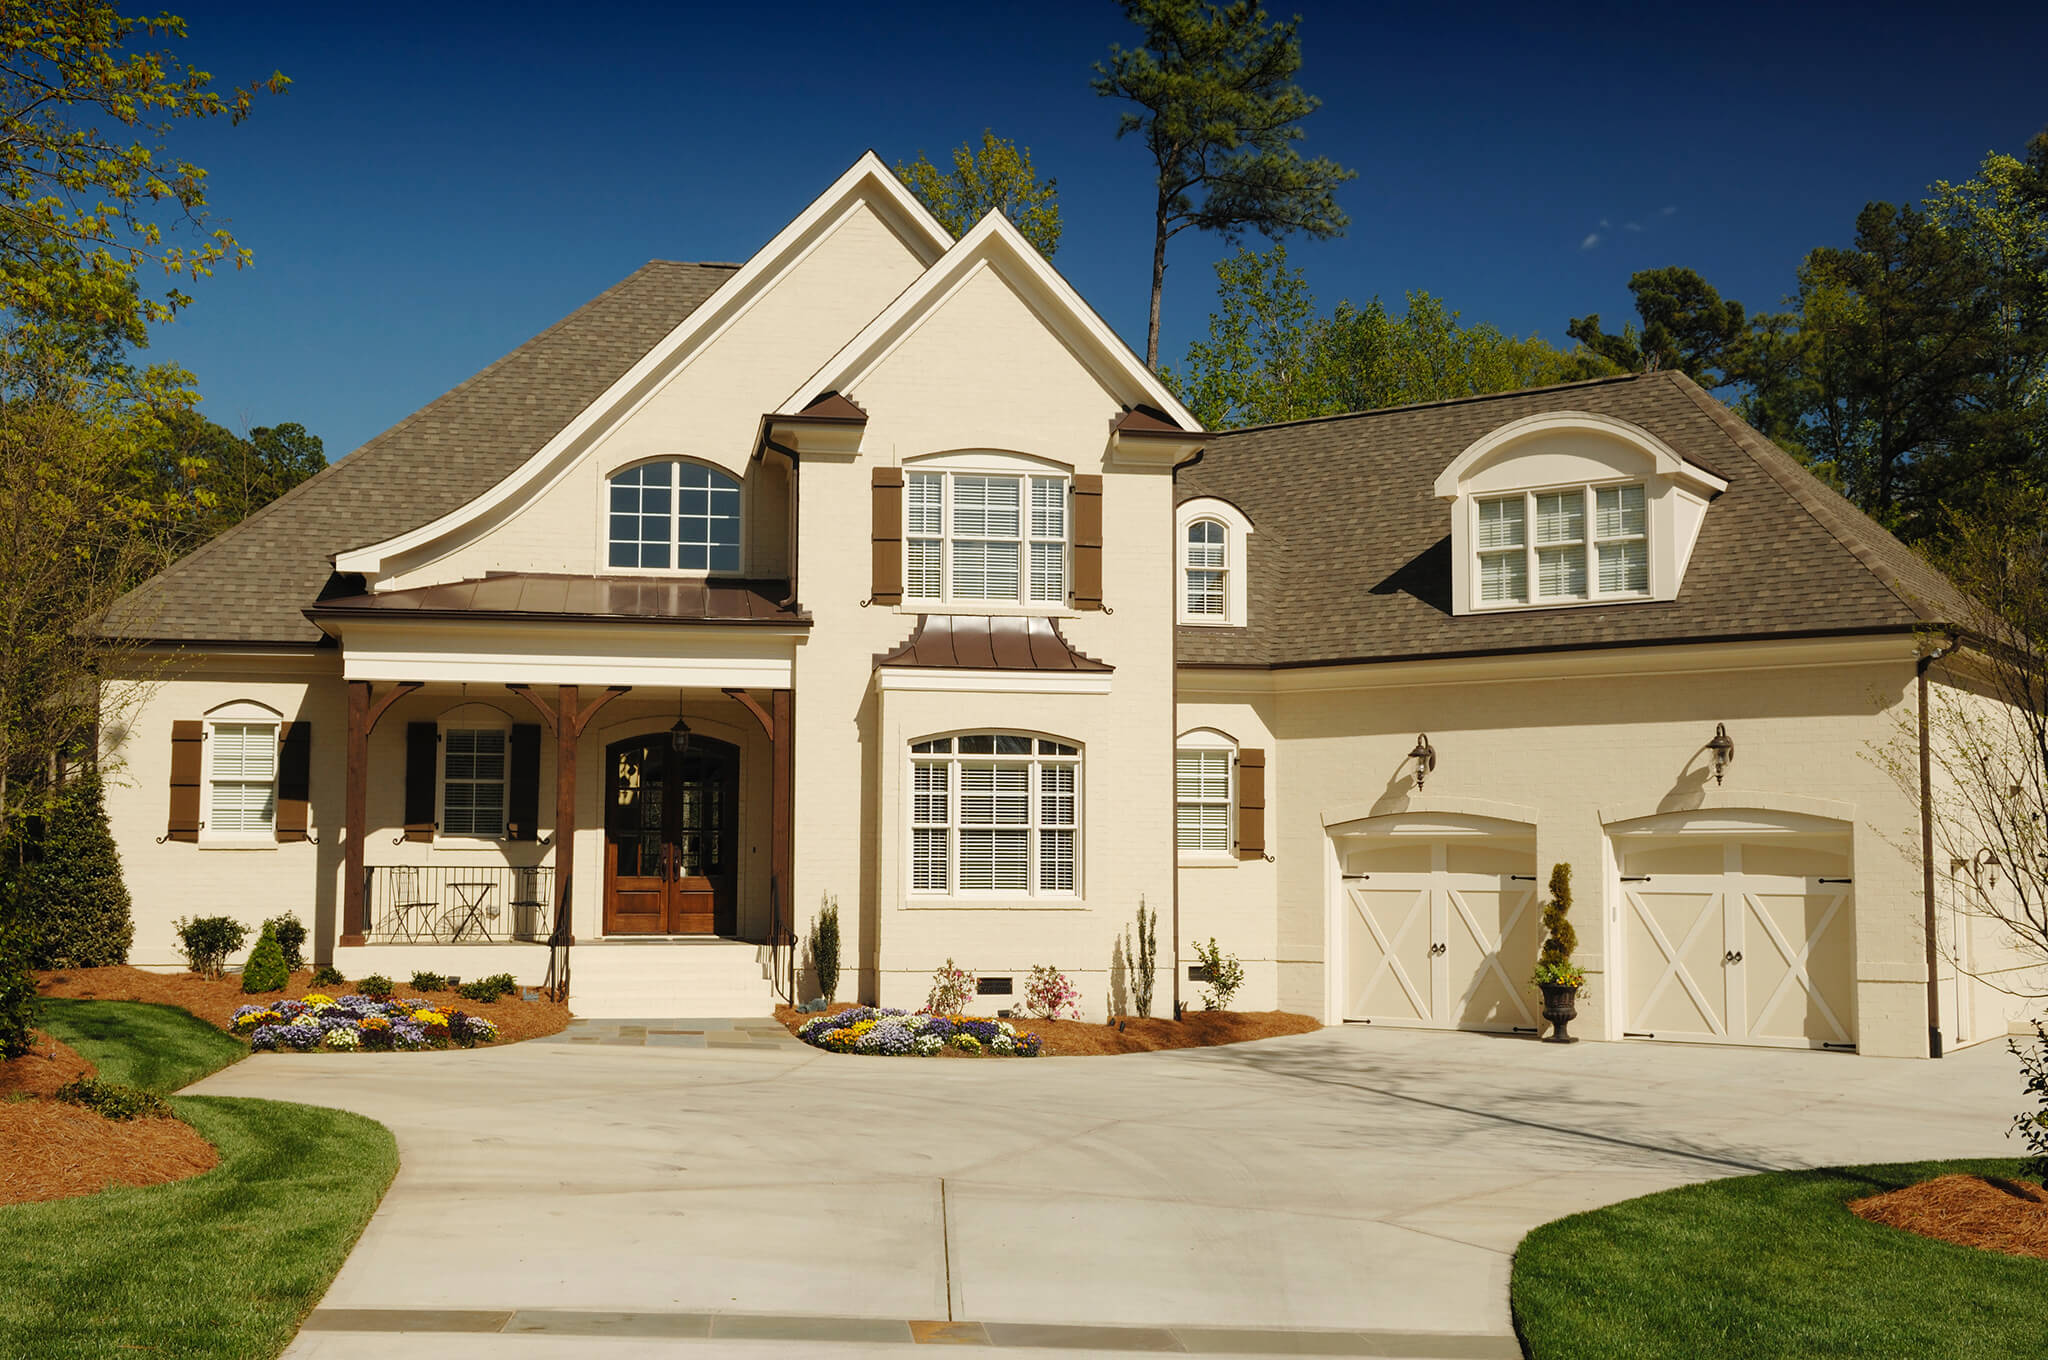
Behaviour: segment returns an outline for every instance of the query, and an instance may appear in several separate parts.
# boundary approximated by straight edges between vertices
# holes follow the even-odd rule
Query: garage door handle
[[[1647,875],[1634,876],[1624,875],[1620,878],[1622,882],[1647,882],[1651,881],[1651,876]]]
[[[1844,877],[1822,877],[1817,880],[1822,884],[1848,884],[1853,882],[1852,878]]]
[[[1447,952],[1447,944],[1439,942],[1431,945],[1428,953],[1432,956],[1442,955]]]

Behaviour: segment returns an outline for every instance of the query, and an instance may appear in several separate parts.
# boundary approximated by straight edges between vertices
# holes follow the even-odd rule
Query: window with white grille
[[[1183,749],[1176,751],[1175,780],[1176,832],[1177,851],[1183,856],[1222,857],[1232,854],[1231,809],[1232,752],[1227,749]]]
[[[441,834],[454,837],[500,838],[505,834],[508,733],[504,728],[448,728],[443,731],[443,772]]]
[[[1226,528],[1220,522],[1203,518],[1187,525],[1184,550],[1185,589],[1184,612],[1189,616],[1223,618],[1227,608],[1226,575],[1228,569]]]
[[[692,462],[669,460],[643,464],[612,475],[608,487],[608,564],[614,568],[675,570],[711,574],[737,574],[741,569],[741,492],[739,483],[719,470]]]
[[[1620,485],[1586,485],[1479,498],[1474,503],[1475,592],[1478,607],[1642,597],[1650,591],[1645,488],[1640,482]]]
[[[1069,482],[1066,477],[943,471],[910,472],[905,485],[905,599],[912,600],[1064,605],[1068,598]]]
[[[1020,734],[988,733],[928,739],[911,747],[911,890],[919,894],[1019,897],[1074,895],[1079,891],[1079,750],[1075,745]]]
[[[205,829],[209,836],[270,838],[275,826],[278,727],[275,722],[209,722],[207,734],[208,800]]]

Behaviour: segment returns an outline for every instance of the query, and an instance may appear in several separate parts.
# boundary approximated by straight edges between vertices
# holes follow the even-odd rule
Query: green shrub
[[[426,992],[445,990],[451,981],[445,976],[437,973],[425,971],[416,971],[411,974],[410,985],[415,991]]]
[[[222,977],[228,956],[241,947],[250,931],[247,926],[227,916],[180,918],[173,922],[182,950],[192,971],[210,978]]]
[[[390,978],[380,974],[373,974],[361,979],[356,990],[362,995],[378,1001],[387,1000],[394,994],[395,988]]]
[[[2010,1132],[2019,1136],[2032,1155],[2023,1165],[2023,1172],[2048,1185],[2048,1027],[2036,1018],[2033,1023],[2034,1041],[2030,1047],[2023,1047],[2019,1038],[2008,1040],[2008,1050],[2020,1060],[2026,1093],[2036,1108],[2022,1111],[2014,1117]]]
[[[1584,974],[1571,960],[1577,941],[1576,932],[1568,917],[1572,903],[1571,868],[1568,863],[1556,863],[1549,879],[1549,899],[1542,907],[1542,926],[1546,933],[1532,978],[1534,985],[1558,985],[1576,988],[1583,985]]]
[[[340,970],[330,965],[323,965],[312,971],[311,984],[315,989],[328,988],[337,988],[343,986],[346,980]]]
[[[1136,1016],[1149,1017],[1155,988],[1157,948],[1156,928],[1158,915],[1154,910],[1149,916],[1142,896],[1137,913],[1137,945],[1133,952],[1129,930],[1125,934],[1124,953],[1127,967],[1132,969],[1132,991]]]
[[[826,897],[822,903],[809,938],[809,972],[823,999],[829,1004],[834,1000],[841,967],[841,941],[839,916],[836,897]]]
[[[293,913],[286,913],[267,920],[264,925],[274,936],[282,952],[288,972],[295,974],[305,968],[304,947],[307,936],[307,928]]]
[[[459,995],[468,1000],[487,1004],[517,991],[519,985],[510,973],[500,973],[464,984],[456,989]]]
[[[111,1120],[132,1120],[138,1118],[175,1117],[172,1107],[163,1098],[152,1092],[90,1077],[80,1077],[60,1088],[55,1094],[56,1099],[90,1109]]]
[[[19,908],[31,934],[31,968],[83,968],[125,963],[133,934],[130,899],[106,816],[102,785],[98,775],[86,775],[53,794],[39,823],[25,823],[16,834],[18,845],[10,848],[19,865]]]
[[[290,984],[290,974],[283,951],[270,925],[266,924],[243,969],[241,977],[242,990],[245,994],[282,991]]]
[[[1212,1011],[1225,1010],[1244,980],[1244,969],[1236,956],[1223,954],[1213,936],[1205,947],[1196,943],[1195,950],[1203,965],[1206,981],[1203,997],[1204,1009]]]
[[[28,971],[31,947],[29,930],[19,920],[10,900],[14,893],[0,885],[0,1060],[17,1058],[29,1052],[31,1045],[30,1029],[34,1022],[36,994],[33,980]]]

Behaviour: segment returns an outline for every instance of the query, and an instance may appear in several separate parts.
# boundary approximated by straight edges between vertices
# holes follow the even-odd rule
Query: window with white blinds
[[[1225,526],[1217,520],[1195,520],[1187,526],[1184,548],[1185,591],[1184,612],[1191,616],[1222,618],[1226,612],[1227,539]]]
[[[909,473],[905,486],[905,597],[912,600],[975,601],[1062,605],[1068,596],[1069,482],[1066,477],[935,471]]]
[[[1175,780],[1176,840],[1179,853],[1189,856],[1227,856],[1232,852],[1231,823],[1231,779],[1232,753],[1226,749],[1183,749],[1176,752]]]
[[[250,722],[213,722],[207,731],[208,791],[207,832],[213,835],[270,837],[275,826],[278,729],[276,723]]]
[[[1568,602],[1643,596],[1649,589],[1645,487],[1640,483],[1604,486],[1587,485],[1476,499],[1474,506],[1475,593],[1477,606]]]
[[[913,893],[964,896],[1055,896],[1076,894],[1079,882],[1079,750],[1075,745],[1020,734],[990,733],[931,739],[914,743],[911,750],[911,886]]]
[[[497,838],[505,835],[508,732],[502,728],[449,728],[443,731],[443,773],[441,833],[447,836]]]

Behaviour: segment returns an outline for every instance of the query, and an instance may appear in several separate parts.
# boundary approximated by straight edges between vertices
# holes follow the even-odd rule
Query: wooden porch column
[[[367,801],[368,740],[379,720],[395,701],[422,688],[422,682],[400,682],[380,700],[372,702],[372,683],[366,680],[347,681],[347,734],[344,819],[344,894],[339,947],[356,947],[366,943],[364,847],[368,836]]]
[[[577,824],[576,806],[577,750],[579,739],[596,713],[613,699],[627,692],[630,687],[616,686],[607,688],[582,706],[577,684],[558,685],[556,705],[551,706],[529,686],[516,684],[507,687],[530,702],[556,737],[557,744],[555,825],[553,835],[557,901],[551,940],[556,945],[573,944],[571,898]]]

